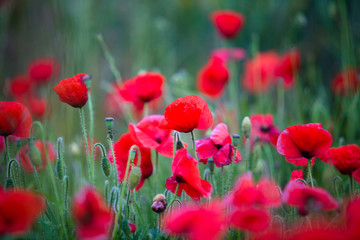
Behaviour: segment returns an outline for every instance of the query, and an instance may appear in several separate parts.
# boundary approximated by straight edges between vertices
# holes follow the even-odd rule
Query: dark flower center
[[[308,151],[301,151],[301,155],[305,158],[309,159],[313,157],[311,153]]]
[[[218,150],[222,148],[224,146],[222,145],[218,144],[214,146],[218,149]]]
[[[175,179],[178,183],[185,183],[185,180],[180,176],[176,176]]]
[[[260,129],[261,132],[266,133],[270,131],[270,127],[268,126],[261,126]]]
[[[160,138],[155,138],[155,141],[160,144],[162,141]]]

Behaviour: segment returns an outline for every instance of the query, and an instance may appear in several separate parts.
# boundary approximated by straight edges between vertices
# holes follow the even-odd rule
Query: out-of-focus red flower
[[[41,119],[44,117],[47,109],[47,103],[46,99],[41,98],[37,96],[32,92],[27,92],[27,93],[20,96],[15,97],[15,100],[25,105],[28,109],[33,117]]]
[[[295,49],[286,52],[279,58],[277,66],[275,70],[275,75],[277,78],[281,78],[283,81],[283,85],[285,89],[289,89],[293,87],[295,83],[296,78],[295,80],[296,74],[300,68],[300,55],[299,50]]]
[[[229,199],[232,205],[240,207],[244,206],[248,206],[255,205],[253,206],[272,207],[279,207],[281,204],[281,197],[279,189],[275,183],[276,182],[266,178],[262,178],[256,185],[253,181],[253,178],[251,172],[245,174],[236,181]]]
[[[17,75],[9,80],[6,84],[6,88],[9,93],[12,97],[17,97],[22,96],[27,93],[30,92],[32,87],[31,82],[27,76],[25,75]]]
[[[164,117],[160,123],[160,128],[176,130],[180,132],[189,132],[196,128],[197,129],[207,129],[212,125],[213,119],[212,115],[205,101],[199,97],[195,95],[190,95],[177,99],[168,105],[165,110]]]
[[[28,68],[28,74],[31,80],[36,83],[46,83],[53,77],[57,76],[59,72],[59,65],[57,61],[55,59],[51,58],[40,58],[42,59],[37,59],[29,63]]]
[[[135,224],[129,222],[128,224],[131,232],[134,233],[137,229],[137,228]]]
[[[32,162],[29,156],[29,147],[30,146],[26,145],[20,150],[20,156],[23,169],[29,173],[33,173],[34,171],[34,167]],[[39,166],[35,166],[36,170],[38,171],[46,169],[46,168],[48,164],[46,157],[44,145],[41,141],[38,140],[34,143],[36,148],[40,151],[41,157],[41,163]],[[50,163],[54,162],[56,159],[56,153],[55,148],[52,143],[48,142],[46,142],[47,152],[49,157]]]
[[[328,151],[328,155],[325,157],[321,158],[321,160],[329,164],[331,164],[335,166],[337,170],[343,174],[352,174],[352,172],[359,168],[360,168],[360,148],[359,146],[354,144],[350,144],[350,145],[343,146],[336,148],[330,148]]]
[[[239,61],[245,58],[246,56],[246,52],[244,49],[240,48],[220,48],[213,50],[211,53],[211,58],[218,58],[222,59],[226,63],[232,60]]]
[[[32,124],[32,118],[27,108],[23,104],[16,102],[9,102],[5,101],[0,103],[0,135],[5,137],[11,135],[19,137],[29,137]]]
[[[230,221],[232,226],[233,226],[237,229],[241,230],[245,230],[253,232],[260,232],[265,230],[270,226],[271,220],[271,215],[269,211],[269,210],[259,207],[247,206],[245,207],[241,207],[237,209],[232,213]]]
[[[212,98],[216,99],[220,97],[223,93],[229,79],[229,71],[225,63],[222,59],[216,57],[212,57],[209,61],[200,71],[197,77],[197,86],[200,92]]]
[[[72,215],[76,225],[76,232],[79,239],[108,239],[111,226],[112,218],[112,212],[106,204],[99,193],[91,186],[85,186],[76,194],[73,200],[72,207]]]
[[[89,75],[83,73],[79,73],[74,76],[74,77],[61,80],[57,85],[53,87],[53,90],[58,94],[60,101],[66,103],[75,108],[80,108],[84,106],[87,102],[88,99],[87,88],[84,82],[84,79],[89,77]]]
[[[270,114],[253,114],[250,118],[251,123],[251,127],[250,144],[253,147],[256,141],[262,142],[265,143],[270,143],[274,146],[276,146],[277,141],[279,134],[280,136],[280,131],[274,124],[273,120],[273,116]]]
[[[266,92],[274,84],[275,80],[275,71],[278,65],[279,57],[275,51],[266,51],[268,52],[259,53],[251,60],[246,60],[244,68],[244,73],[242,77],[242,84],[245,90],[253,94],[260,94]]]
[[[241,162],[241,158],[240,154],[238,150],[236,150],[235,159],[234,156],[234,152],[235,148],[232,144],[232,140],[228,132],[227,124],[220,123],[213,129],[209,138],[201,139],[196,141],[196,149],[197,155],[201,162],[205,164],[207,163],[208,158],[213,157],[214,162],[217,167],[221,167],[226,166],[232,163],[234,157],[234,163],[238,163]]]
[[[310,224],[312,225],[306,226],[306,225],[294,227],[289,231],[289,233],[285,239],[290,240],[304,240],[302,239],[311,240],[325,240],[329,239],[333,240],[352,239],[358,239],[356,238],[351,238],[348,234],[346,230],[340,228],[334,227],[330,227],[328,221],[323,221],[319,223],[319,220],[315,221],[310,219]]]
[[[241,14],[237,12],[230,10],[216,10],[218,11],[214,11],[211,15],[210,18],[214,26],[218,32],[222,37],[231,39],[232,38],[236,37],[242,29],[245,24],[245,17]]]
[[[143,185],[146,179],[150,177],[153,171],[153,167],[151,157],[151,152],[149,148],[145,148],[141,146],[137,140],[132,138],[130,133],[124,133],[120,138],[113,146],[117,167],[117,174],[119,182],[123,181],[125,177],[126,168],[128,160],[129,151],[132,145],[136,145],[140,148],[141,156],[141,161],[140,165],[141,173],[141,178],[139,184],[136,186],[135,191],[138,191]],[[134,166],[138,166],[138,153],[135,153]],[[108,154],[109,162],[114,163],[111,151],[109,151]],[[131,173],[131,165],[128,172]]]
[[[195,205],[189,204],[174,210],[174,211],[169,214],[165,216],[164,222],[164,226],[165,232],[175,235],[184,235],[187,239],[194,240],[201,240],[205,239],[210,240],[220,239],[224,235],[227,228],[227,222],[225,216],[223,207],[217,202],[213,202],[207,205]]]
[[[212,192],[212,185],[207,181],[200,178],[200,174],[199,170],[197,166],[197,161],[188,153],[186,149],[179,149],[176,153],[173,161],[171,167],[173,175],[166,180],[166,188],[173,193],[175,193],[178,184],[180,185],[177,194],[179,197],[183,190],[193,199],[196,201],[200,201],[200,197],[209,198]]]
[[[129,123],[129,132],[131,136],[139,141],[143,147],[152,149],[156,149],[159,153],[167,157],[173,158],[174,144],[174,138],[172,135],[172,130],[168,129],[160,129],[159,126],[160,122],[163,117],[162,115],[151,115],[144,118],[137,124]]]
[[[345,211],[346,217],[346,225],[349,235],[348,239],[359,239],[360,237],[360,231],[359,227],[360,221],[360,197],[356,197],[350,201],[346,207],[346,213]]]
[[[303,125],[297,125],[291,126],[285,129],[280,135],[277,142],[277,150],[279,154],[284,155],[287,161],[292,163],[297,164],[301,161],[304,162],[308,159],[311,159],[315,157],[325,157],[332,143],[332,137],[329,132],[322,128],[322,124],[318,123],[311,123]]]
[[[360,88],[359,75],[360,71],[352,67],[349,67],[344,70],[343,71],[338,73],[333,79],[331,84],[331,88],[334,93],[340,95],[355,94]]]
[[[128,101],[135,102],[133,103],[138,104],[137,102],[146,103],[160,97],[162,93],[162,89],[165,79],[165,78],[162,74],[150,72],[146,72],[139,74],[134,78],[127,80],[121,87],[120,92],[123,97]]]
[[[299,170],[294,170],[291,172],[291,176],[290,181],[299,179],[303,179],[303,172],[300,168]]]
[[[298,207],[299,209],[299,213],[306,215],[309,212],[316,210],[324,210],[326,211],[338,209],[339,205],[337,201],[327,192],[323,189],[318,187],[311,187],[295,181],[290,181],[287,185],[285,189],[282,197],[282,201],[287,204],[291,206]]]
[[[46,206],[45,199],[39,195],[29,191],[25,190],[11,191],[7,191],[3,190],[0,185],[0,236],[6,234],[15,235],[19,236],[24,234],[30,230],[31,226],[41,214],[45,210]]]

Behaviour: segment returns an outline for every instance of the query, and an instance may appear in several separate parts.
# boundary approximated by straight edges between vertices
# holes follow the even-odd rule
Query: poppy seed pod
[[[139,183],[141,178],[141,171],[140,167],[136,166],[134,166],[131,171],[129,177],[129,181],[130,189],[134,189]]]
[[[109,177],[111,172],[110,164],[108,159],[109,158],[105,157],[102,159],[102,163],[101,164],[103,172],[106,177]]]
[[[34,166],[40,166],[42,162],[41,159],[41,154],[39,150],[35,145],[34,142],[34,138],[28,138],[29,154],[30,159]]]
[[[167,206],[166,198],[164,194],[157,194],[153,199],[153,203],[151,207],[153,211],[159,214],[165,211]]]
[[[250,118],[246,116],[243,120],[242,123],[242,130],[243,134],[247,140],[250,136],[251,130],[251,123]]]
[[[111,131],[113,127],[114,118],[108,117],[109,118],[105,118],[106,127],[108,131]]]
[[[233,146],[236,147],[237,147],[240,142],[240,135],[236,134],[233,134],[232,137]]]

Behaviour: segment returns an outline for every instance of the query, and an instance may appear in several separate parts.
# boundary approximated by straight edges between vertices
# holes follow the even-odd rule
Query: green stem
[[[91,160],[91,176],[92,182],[93,184],[95,180],[94,169],[95,160],[94,157],[94,153],[95,152],[91,151],[93,143],[94,131],[94,123],[93,108],[92,104],[91,91],[89,87],[88,89],[88,98],[89,116],[90,125],[89,128],[89,135],[90,141],[89,145],[91,153],[90,152]]]
[[[159,154],[157,150],[155,150],[155,167],[156,165],[155,169],[156,173],[159,171],[158,169],[159,163],[158,165],[159,159]]]
[[[193,144],[194,156],[196,159],[197,160],[198,160],[197,153],[196,155],[196,150],[195,139],[193,131],[191,131],[192,143]]]
[[[311,159],[312,158],[308,159],[308,177],[310,180],[312,188],[313,186],[314,188],[314,185],[312,175],[312,163]]]
[[[104,146],[100,143],[96,143],[96,145],[95,143],[92,149],[92,154],[95,155],[95,150],[97,146],[100,147],[102,153],[102,157],[105,157],[106,155],[106,151]]]
[[[79,108],[80,112],[80,119],[82,130],[83,135],[85,143],[85,145],[86,149],[85,149],[87,157],[88,168],[89,176],[89,180],[92,185],[93,183],[93,172],[90,155],[89,148],[89,146],[86,134],[85,120],[83,108]]]
[[[14,187],[17,186],[21,185],[20,184],[19,176],[18,172],[13,169],[12,168],[12,164],[15,163],[16,163],[16,166],[18,170],[20,169],[19,165],[16,159],[11,159],[9,163],[8,162],[7,177],[10,178],[11,178],[12,175],[14,177],[12,179],[14,183]],[[11,173],[12,171],[12,174]]]
[[[149,115],[149,104],[147,103],[144,104],[143,114],[143,118],[144,118]]]
[[[352,198],[354,195],[354,186],[353,177],[351,173],[349,174],[350,182],[350,194]]]
[[[110,131],[109,133],[108,131],[108,143],[112,154],[113,162],[114,168],[115,166],[114,173],[115,177],[114,184],[116,186],[118,185],[117,174],[117,165],[114,152],[112,140]]]
[[[245,161],[246,171],[247,173],[250,169],[250,143],[249,139],[246,139],[244,154]]]
[[[175,193],[174,196],[169,204],[168,204],[166,212],[169,210],[171,205],[173,204],[177,197],[180,184],[179,182],[176,187]]]
[[[7,161],[10,161],[10,156],[8,144],[8,140],[7,137],[9,136],[5,136],[4,138],[5,146],[6,157]]]

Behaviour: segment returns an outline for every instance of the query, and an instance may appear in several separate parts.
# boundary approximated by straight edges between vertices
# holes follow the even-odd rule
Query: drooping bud
[[[237,147],[239,145],[240,141],[240,135],[236,134],[233,134],[232,137],[232,143],[234,147]]]
[[[164,194],[157,194],[153,199],[153,203],[151,207],[153,211],[159,214],[165,211],[167,206],[166,198]]]
[[[106,127],[108,131],[111,131],[113,127],[114,118],[110,117],[106,118],[105,119]]]
[[[129,151],[129,157],[132,162],[135,158],[136,154],[136,150],[134,149],[130,150]]]
[[[101,164],[103,172],[106,177],[109,177],[111,173],[111,169],[109,161],[107,157],[105,156],[102,160]]]
[[[247,139],[250,138],[251,128],[251,122],[249,117],[245,117],[242,122],[242,130],[243,134]]]
[[[140,167],[136,166],[134,166],[131,171],[129,177],[129,183],[130,189],[134,189],[139,183],[141,178],[141,171]]]
[[[39,150],[35,145],[34,142],[35,138],[28,138],[29,154],[30,159],[34,166],[40,166],[42,162],[41,161],[41,154]]]
[[[7,189],[14,188],[14,183],[12,179],[11,178],[7,178],[5,185],[6,190]]]

